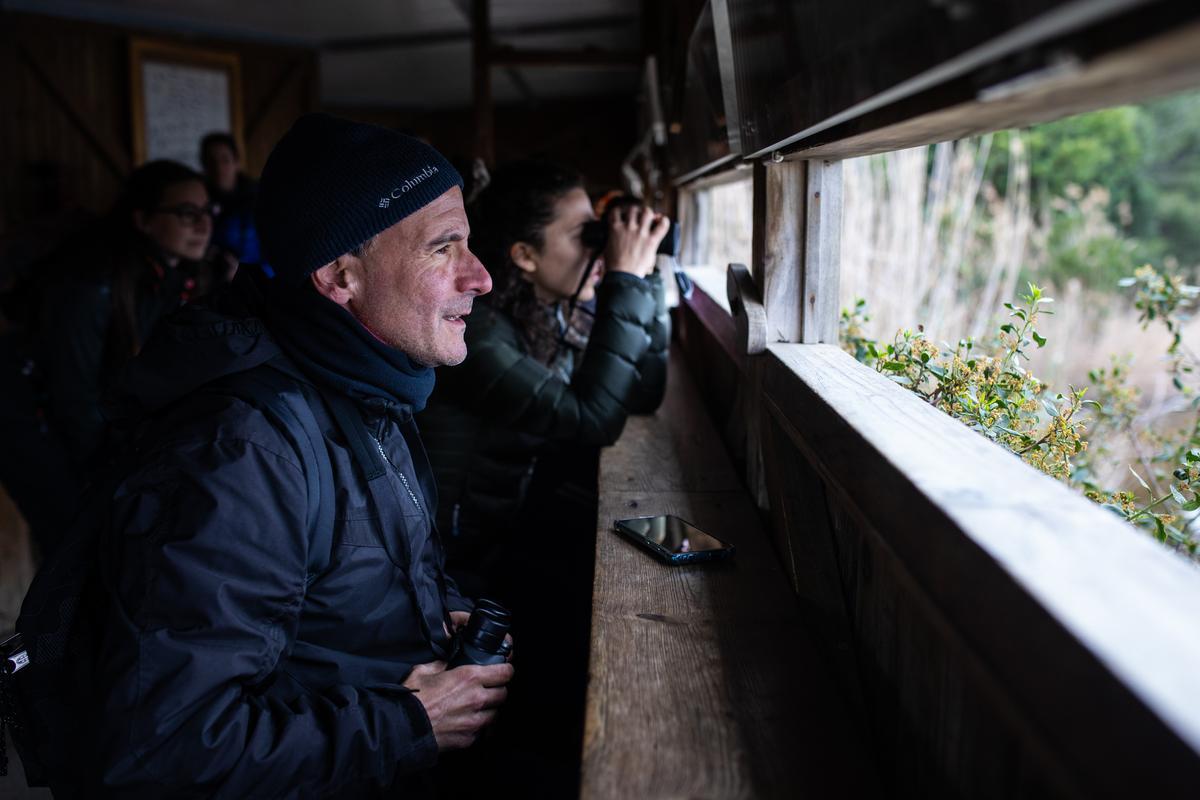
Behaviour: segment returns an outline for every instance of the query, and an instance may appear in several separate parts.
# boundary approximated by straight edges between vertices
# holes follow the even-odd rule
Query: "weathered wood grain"
[[[1094,780],[1093,771],[1065,759],[1048,732],[1032,719],[1024,702],[1014,696],[983,657],[970,646],[888,543],[888,537],[867,523],[848,496],[832,487],[825,493],[828,505],[824,531],[809,523],[805,537],[824,534],[833,546],[847,608],[851,615],[852,661],[879,761],[880,779],[895,797],[961,797],[976,800],[1002,800],[1006,798],[1085,798],[1112,795]]]
[[[802,280],[801,341],[805,343],[837,343],[839,326],[838,290],[840,266],[840,242],[842,234],[842,166],[839,161],[807,161],[807,195],[804,205],[804,256],[801,268]]]
[[[854,733],[848,710],[759,520],[758,511],[737,480],[679,358],[674,359],[666,403],[656,416],[632,420],[620,442],[602,453],[596,570],[582,789],[584,798],[802,797],[877,795],[874,769],[862,752],[870,748]],[[663,565],[611,531],[615,518],[673,512],[739,548],[731,563],[675,567]],[[634,481],[619,480],[630,467],[639,473]]]
[[[1153,36],[1145,36],[1120,48],[1109,47],[1074,68],[1048,69],[1026,81],[1015,80],[1006,91],[1003,86],[981,93],[979,80],[958,80],[811,136],[787,148],[803,158],[851,158],[961,138],[997,130],[1023,127],[1101,108],[1140,102],[1200,85],[1200,25],[1193,22]],[[1170,13],[1172,5],[1178,17],[1186,3],[1156,3],[1160,12]],[[1104,38],[1097,37],[1096,43],[1103,47]],[[1189,12],[1194,16],[1197,8],[1193,3]]]
[[[790,429],[789,438],[843,500],[874,531],[946,622],[948,634],[974,653],[1029,724],[1042,731],[1057,760],[1097,796],[1148,792],[1157,796],[1181,796],[1200,784],[1200,645],[1192,610],[1200,606],[1200,585],[1195,571],[1095,505],[1029,467],[832,346],[770,346],[764,385],[773,415]],[[862,552],[841,556],[853,566],[847,580],[862,566]],[[874,613],[895,614],[901,608],[865,603]],[[859,625],[869,624],[852,608]]]
[[[767,311],[767,342],[798,342],[802,340],[803,284],[803,265],[805,242],[806,162],[800,161],[762,164],[755,169],[755,234],[752,238],[754,273],[762,292],[762,302]]]

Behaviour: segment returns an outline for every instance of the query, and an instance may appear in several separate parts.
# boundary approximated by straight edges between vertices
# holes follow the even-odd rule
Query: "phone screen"
[[[728,550],[732,549],[729,545],[702,531],[682,519],[672,516],[657,516],[619,520],[615,524],[626,533],[639,537],[665,550],[673,556],[681,554]]]

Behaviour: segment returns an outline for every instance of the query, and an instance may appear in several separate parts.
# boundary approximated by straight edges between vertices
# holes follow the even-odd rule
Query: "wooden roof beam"
[[[357,51],[429,46],[439,44],[471,41],[471,30],[456,28],[404,34],[329,39],[320,44],[320,48],[327,51]],[[546,23],[516,25],[496,28],[491,31],[493,38],[514,38],[523,36],[565,34],[632,27],[637,21],[636,17],[628,15],[609,15]],[[455,3],[460,7],[467,3]]]
[[[491,48],[490,59],[492,65],[504,67],[584,67],[610,69],[637,69],[641,67],[643,59],[639,53],[630,51],[622,52],[588,48],[580,50],[533,49],[519,49],[503,46]]]

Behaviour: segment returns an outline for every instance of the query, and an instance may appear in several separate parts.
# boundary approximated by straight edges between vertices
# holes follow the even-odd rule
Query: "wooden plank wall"
[[[100,214],[112,203],[131,164],[128,39],[135,35],[236,53],[241,58],[247,171],[257,175],[274,143],[297,116],[317,107],[317,61],[315,51],[250,43],[173,37],[162,34],[14,12],[0,12],[0,167],[0,237],[51,220],[73,209]]]
[[[851,494],[823,480],[814,463],[796,441],[804,436],[775,409],[764,421],[767,471],[771,485],[772,527],[798,594],[843,669],[843,680],[858,697],[865,712],[883,784],[892,796],[996,798],[1089,797],[1062,763],[1056,760],[1022,710],[1012,705],[1003,687],[946,620],[876,528],[868,524]]]

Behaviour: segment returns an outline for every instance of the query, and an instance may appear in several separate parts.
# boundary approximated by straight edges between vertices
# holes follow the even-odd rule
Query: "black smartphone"
[[[614,524],[616,532],[645,549],[662,561],[675,565],[729,559],[736,552],[734,547],[701,530],[685,520],[669,515],[616,520]]]

